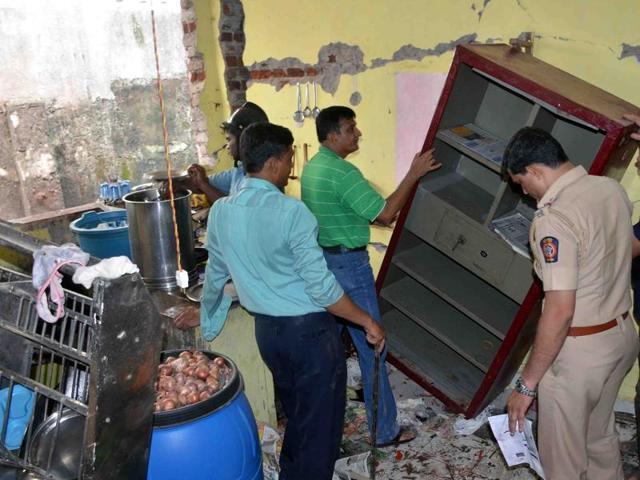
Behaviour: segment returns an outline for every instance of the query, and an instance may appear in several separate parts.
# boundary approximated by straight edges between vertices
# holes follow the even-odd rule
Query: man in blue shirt
[[[234,167],[208,177],[202,165],[193,164],[188,168],[189,178],[184,185],[195,193],[204,193],[211,204],[220,198],[235,193],[245,176],[244,170],[240,161],[238,148],[240,136],[246,127],[257,122],[268,122],[268,118],[263,109],[253,102],[247,102],[232,114],[228,120],[222,123],[222,128],[225,134],[226,142],[226,148],[234,160]]]
[[[233,280],[241,304],[255,316],[257,342],[263,359],[273,374],[276,391],[288,419],[280,459],[280,480],[331,480],[343,430],[346,387],[346,371],[344,351],[333,314],[363,327],[368,341],[379,349],[383,349],[385,332],[370,316],[351,301],[328,269],[317,240],[318,226],[316,219],[303,203],[282,193],[292,166],[293,138],[289,129],[266,123],[256,123],[245,129],[240,142],[241,156],[247,176],[237,193],[216,202],[210,212],[207,245],[209,257],[199,318],[189,309],[175,320],[178,328],[187,328],[200,323],[204,337],[209,340],[216,336],[223,326],[230,300],[222,290],[229,277]]]

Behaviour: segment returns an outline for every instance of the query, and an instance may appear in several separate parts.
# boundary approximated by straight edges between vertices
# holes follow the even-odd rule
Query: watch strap
[[[515,391],[523,395],[528,396],[534,398],[537,396],[537,389],[531,389],[526,386],[523,381],[522,377],[520,377],[516,380],[515,385]]]

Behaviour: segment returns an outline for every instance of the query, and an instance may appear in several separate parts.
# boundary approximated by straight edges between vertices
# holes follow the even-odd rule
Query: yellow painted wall
[[[637,0],[566,0],[562,2],[551,0],[491,0],[483,7],[485,1],[437,0],[244,0],[246,46],[244,57],[245,65],[272,58],[296,57],[305,63],[316,64],[320,47],[331,42],[341,42],[358,46],[363,50],[367,66],[375,58],[389,59],[397,49],[408,43],[425,50],[475,32],[478,42],[505,42],[525,31],[535,32],[534,55],[636,105],[640,105],[640,63],[633,57],[619,59],[623,43],[640,45],[640,5]],[[362,103],[355,108],[359,126],[363,133],[360,152],[351,158],[386,197],[395,187],[395,74],[399,72],[447,72],[453,55],[450,51],[438,57],[430,56],[420,61],[391,62],[380,68],[373,68],[354,76],[343,76],[334,96],[319,90],[319,103],[321,107],[333,104],[348,104],[351,93],[357,89],[362,95]],[[307,121],[302,128],[295,127],[292,117],[295,107],[295,87],[288,86],[278,91],[270,85],[250,84],[246,97],[264,107],[272,122],[291,128],[299,148],[304,142],[312,144],[311,155],[318,147],[312,122]],[[634,202],[640,202],[640,184],[632,167],[622,181]],[[627,379],[620,397],[630,401],[637,376],[637,369]],[[196,0],[196,4],[210,4],[216,31],[219,12],[218,0]],[[391,231],[374,228],[372,240],[387,242]],[[378,269],[382,259],[382,254],[371,252],[374,269]],[[287,193],[299,195],[299,183],[292,181]],[[422,138],[426,132],[416,130],[415,135]],[[217,32],[211,43],[217,43]],[[219,123],[220,117],[210,123]]]

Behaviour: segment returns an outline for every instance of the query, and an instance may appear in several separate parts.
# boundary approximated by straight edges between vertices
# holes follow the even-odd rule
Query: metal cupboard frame
[[[501,176],[501,158],[483,155],[453,134],[464,127],[480,128],[490,143],[504,147],[511,136],[523,126],[535,126],[551,132],[560,142],[573,162],[584,166],[591,174],[608,176],[620,180],[638,145],[629,139],[633,126],[622,118],[622,114],[638,112],[638,108],[561,70],[506,45],[471,45],[458,46],[422,150],[434,147],[442,168],[425,176],[415,189],[399,217],[377,279],[381,311],[388,334],[390,361],[440,399],[453,411],[473,417],[510,383],[532,342],[540,309],[541,287],[533,278],[530,259],[514,250],[491,229],[491,221],[516,212],[531,220],[536,205]]]

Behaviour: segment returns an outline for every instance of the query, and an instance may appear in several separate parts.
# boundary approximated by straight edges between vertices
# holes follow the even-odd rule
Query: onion
[[[179,354],[177,358],[172,356],[167,357],[163,363],[158,366],[157,376],[153,386],[156,392],[156,400],[154,404],[154,411],[165,411],[192,404],[205,400],[211,397],[225,385],[227,377],[231,371],[224,358],[220,356],[211,359],[204,352],[198,351],[185,350]]]
[[[176,384],[177,386],[184,385],[186,378],[184,374],[180,372],[173,375],[174,380],[175,378]]]
[[[187,400],[189,404],[193,404],[198,402],[199,400],[199,393],[195,392],[191,392],[187,397]]]
[[[217,379],[211,376],[207,378],[206,381],[207,386],[209,386],[213,388],[217,391],[219,388],[219,383]]]
[[[176,382],[174,378],[170,376],[164,376],[159,378],[158,385],[158,389],[161,390],[171,391],[175,389],[176,387]]]
[[[198,367],[195,372],[196,375],[198,379],[205,380],[209,375],[209,369],[205,367]]]
[[[171,362],[171,368],[172,366],[174,372],[179,372],[183,371],[188,364],[187,360],[183,358],[178,358]]]
[[[171,392],[167,392],[164,398],[165,399],[171,400],[175,402],[177,405],[178,401],[178,393],[175,391],[169,391]]]

